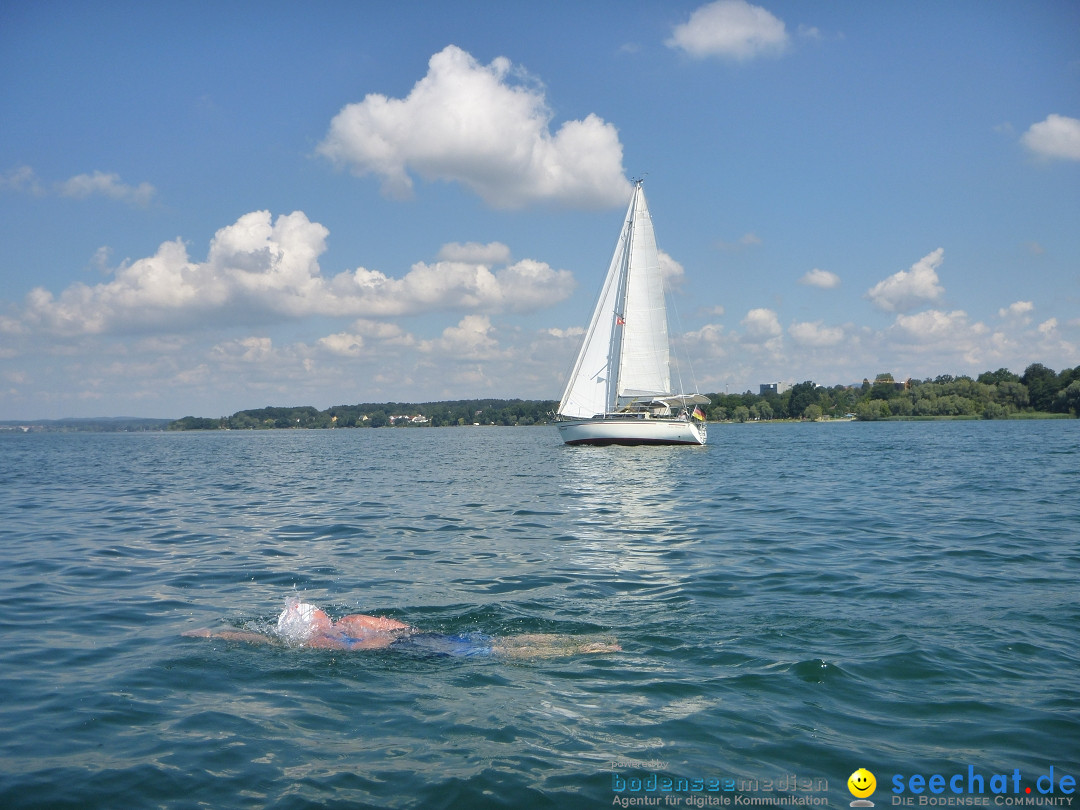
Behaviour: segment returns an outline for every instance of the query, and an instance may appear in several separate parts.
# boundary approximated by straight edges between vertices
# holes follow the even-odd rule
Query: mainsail
[[[663,282],[652,222],[640,182],[636,188],[630,216],[630,234],[625,283],[626,289],[622,331],[622,342],[617,391],[619,399],[670,393],[669,351],[667,321]]]
[[[628,210],[598,302],[559,408],[559,415],[573,419],[589,419],[596,415],[613,412],[635,398],[670,395],[669,350],[666,311],[659,256],[652,223],[640,180],[635,187]]]

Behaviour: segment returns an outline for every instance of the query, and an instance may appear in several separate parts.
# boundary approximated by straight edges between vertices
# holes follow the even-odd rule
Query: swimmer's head
[[[277,624],[277,633],[286,640],[298,643],[303,643],[330,624],[327,614],[312,604],[302,602],[293,596],[287,600],[286,607],[280,615]]]

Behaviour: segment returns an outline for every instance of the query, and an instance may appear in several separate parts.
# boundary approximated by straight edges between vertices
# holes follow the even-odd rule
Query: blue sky
[[[671,328],[701,391],[743,391],[773,380],[849,384],[882,371],[917,378],[1043,364],[1056,369],[1080,365],[1080,6],[1074,2],[749,3],[721,2],[385,3],[2,3],[0,14],[0,420],[107,415],[225,415],[247,407],[488,397],[559,398],[618,233],[633,177],[643,176],[660,246],[667,256],[678,319]]]

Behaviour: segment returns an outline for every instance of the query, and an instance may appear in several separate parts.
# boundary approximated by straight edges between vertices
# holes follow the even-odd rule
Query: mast
[[[622,374],[622,346],[625,323],[628,283],[632,259],[636,211],[643,180],[635,180],[635,186],[623,231],[622,242],[623,247],[614,311],[610,314],[613,321],[611,344],[609,352],[609,382],[605,412],[613,412],[618,409]]]

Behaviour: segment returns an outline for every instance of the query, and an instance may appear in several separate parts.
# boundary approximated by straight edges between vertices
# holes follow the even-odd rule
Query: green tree
[[[167,430],[218,430],[221,426],[221,419],[204,418],[191,416],[187,416],[169,423]]]
[[[1058,390],[1058,377],[1054,371],[1039,363],[1033,363],[1026,368],[1021,380],[1028,390],[1031,404],[1036,411],[1049,411],[1053,409],[1054,400]]]
[[[1014,380],[1001,380],[994,385],[993,398],[996,403],[1014,411],[1018,411],[1028,406],[1030,402],[1028,389],[1018,379]]]
[[[1074,380],[1063,390],[1058,393],[1059,407],[1058,409],[1063,412],[1070,412],[1076,415],[1080,416],[1080,380]]]
[[[908,417],[914,415],[914,407],[912,397],[900,395],[889,400],[888,405],[893,416]]]
[[[1000,384],[1004,382],[1011,382],[1020,383],[1020,376],[1012,372],[1005,368],[1000,368],[996,371],[992,372],[984,372],[977,377],[978,382],[989,385]]]
[[[811,381],[805,381],[792,386],[787,413],[790,418],[801,418],[808,405],[817,405],[820,398],[817,386]]]
[[[856,389],[838,385],[833,387],[830,391],[830,396],[833,402],[833,407],[832,414],[835,416],[841,416],[854,411],[855,405],[861,393]]]
[[[870,395],[871,399],[889,400],[901,393],[892,377],[891,373],[879,374],[871,388]]]
[[[867,399],[863,399],[856,404],[855,409],[856,419],[860,421],[873,421],[880,418],[880,412],[877,405],[880,401],[872,401]]]

